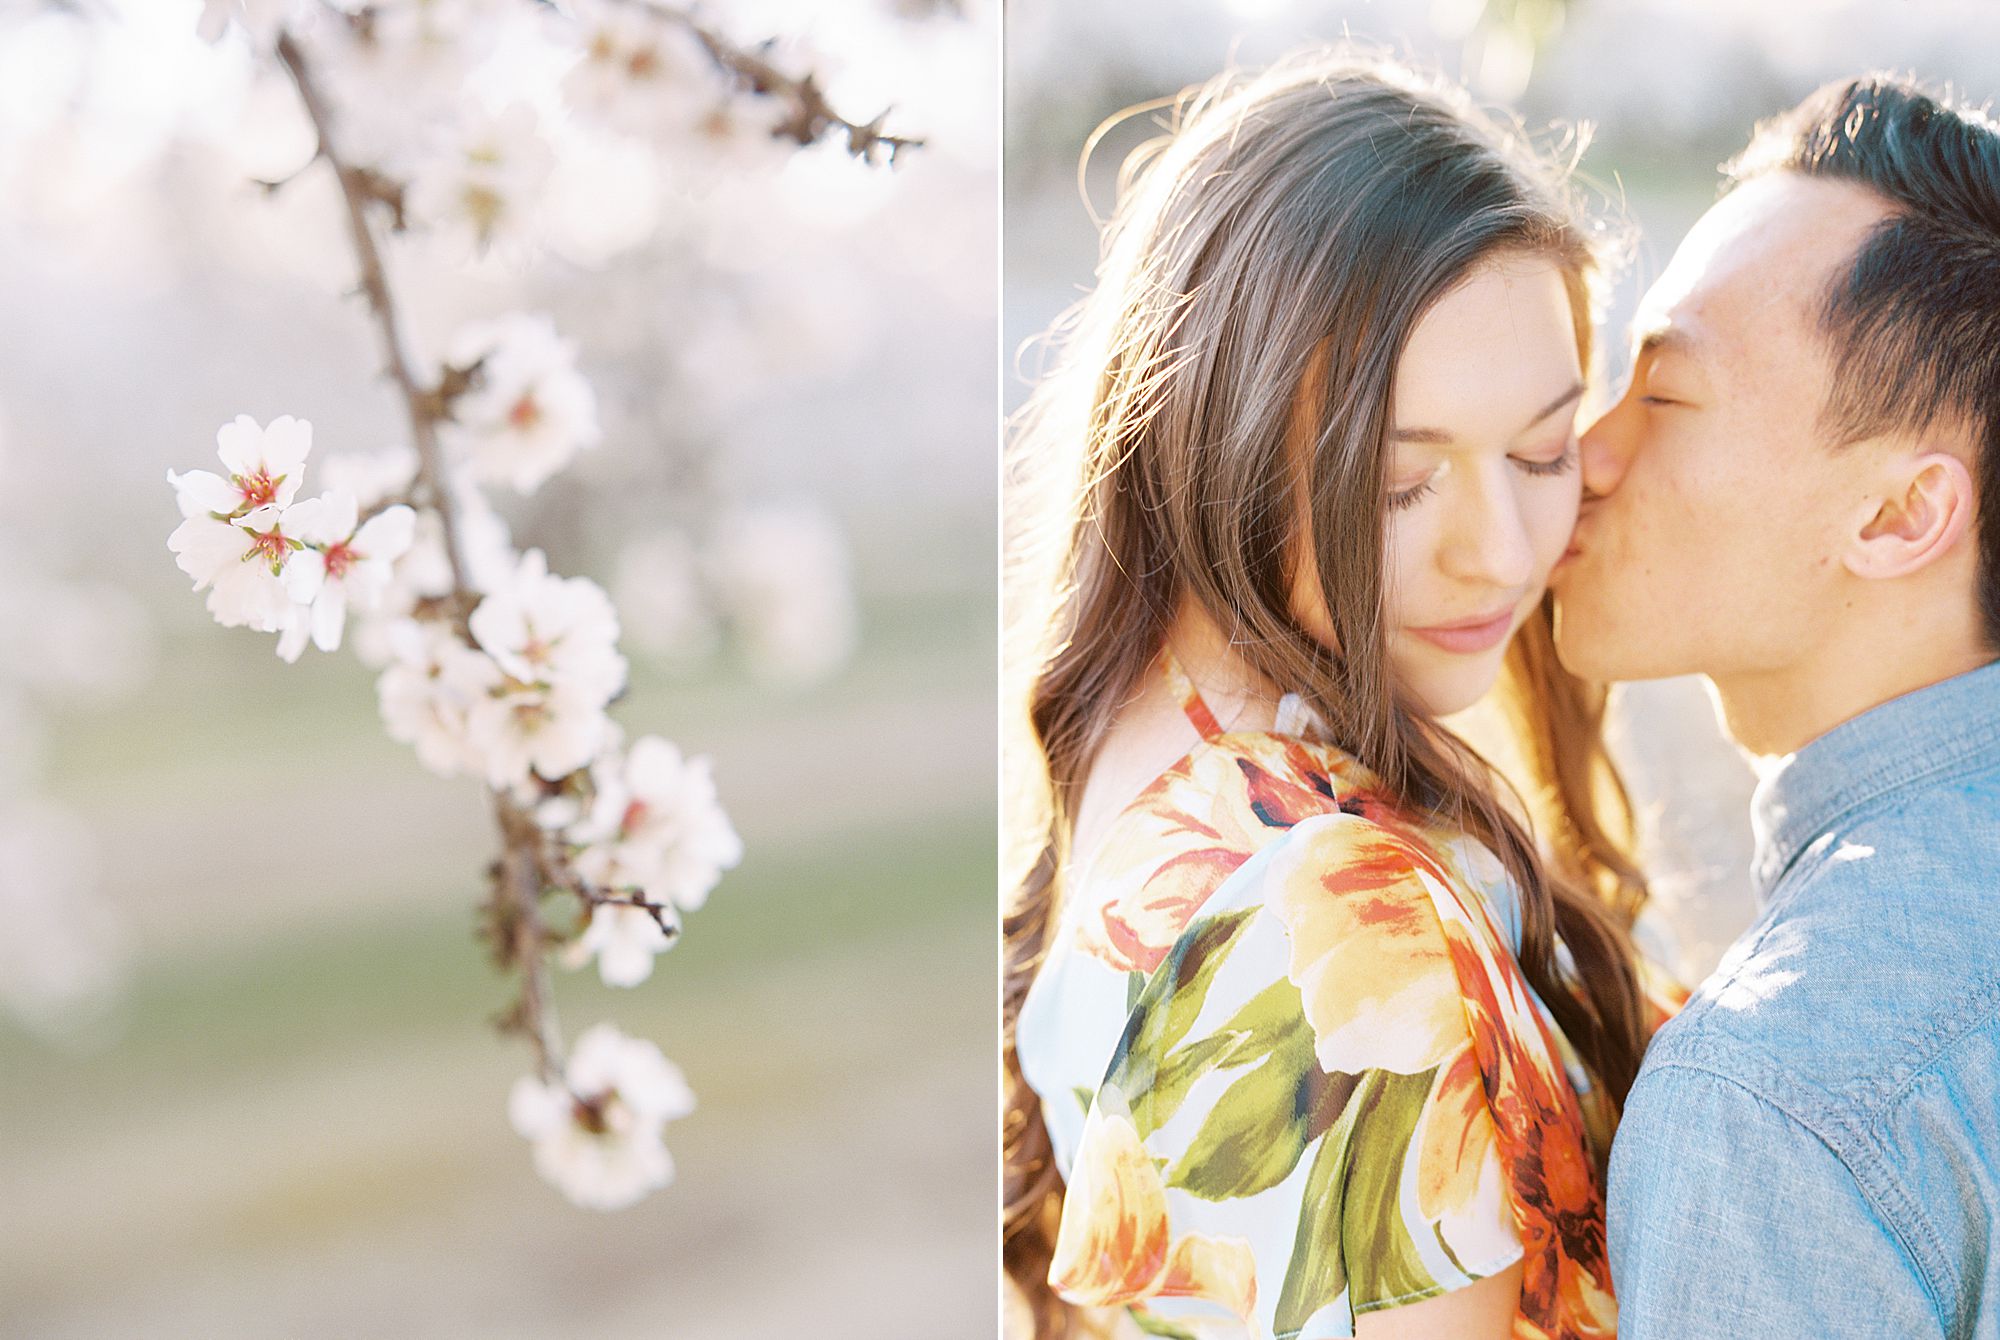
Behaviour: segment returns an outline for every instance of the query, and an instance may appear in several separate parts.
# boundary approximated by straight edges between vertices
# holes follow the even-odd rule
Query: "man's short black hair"
[[[1977,451],[1979,598],[1988,645],[2000,650],[2000,127],[1986,114],[1907,78],[1879,74],[1826,84],[1789,111],[1758,126],[1747,149],[1723,168],[1734,182],[1777,170],[1856,183],[1881,196],[1893,212],[1873,229],[1845,269],[1836,274],[1819,314],[1819,328],[1833,355],[1833,375],[1820,418],[1830,440],[1839,445],[1892,432],[1920,434],[1940,425],[1968,433]]]

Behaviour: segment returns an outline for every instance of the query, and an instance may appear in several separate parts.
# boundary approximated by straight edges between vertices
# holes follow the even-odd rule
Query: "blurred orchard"
[[[1944,0],[1920,6],[1865,0],[1795,0],[1764,6],[1729,0],[1162,0],[1143,9],[1110,0],[1024,0],[1007,11],[1004,219],[1006,408],[1020,405],[1039,358],[1034,338],[1091,283],[1096,237],[1078,182],[1099,216],[1109,213],[1119,159],[1158,129],[1158,112],[1135,114],[1104,135],[1079,178],[1079,156],[1094,127],[1128,107],[1172,94],[1236,61],[1253,66],[1304,43],[1349,36],[1464,81],[1485,103],[1514,114],[1544,144],[1580,153],[1581,176],[1617,227],[1636,232],[1598,340],[1605,354],[1601,392],[1623,387],[1631,312],[1690,224],[1717,197],[1719,164],[1743,146],[1755,121],[1786,108],[1823,81],[1878,68],[1910,70],[1983,101],[2000,98],[2000,9],[1982,0]],[[1753,916],[1747,803],[1756,780],[1746,760],[1723,738],[1703,681],[1687,678],[1624,686],[1613,693],[1611,741],[1641,813],[1642,854],[1656,897],[1639,930],[1657,955],[1692,983],[1707,973]],[[1495,739],[1476,708],[1462,724],[1475,739]]]
[[[979,1331],[991,1318],[993,479],[998,14],[976,0],[684,5],[663,0],[14,0],[0,16],[0,700],[0,1335],[930,1335]]]

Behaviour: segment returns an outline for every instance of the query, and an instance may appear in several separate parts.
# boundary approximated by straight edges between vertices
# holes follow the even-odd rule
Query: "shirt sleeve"
[[[1257,1335],[1351,1336],[1355,1314],[1435,1296],[1505,1269],[1523,1255],[1457,976],[1432,897],[1401,840],[1353,815],[1309,818],[1266,846],[1213,893],[1139,991],[1117,1050],[1093,1099],[1070,1172],[1050,1284],[1080,1305],[1138,1305],[1155,1321],[1234,1316]]]
[[[1752,1335],[1817,1335],[1908,1340],[1944,1335],[1928,1290],[1891,1226],[1877,1213],[1847,1165],[1813,1132],[1757,1093],[1713,1071],[1672,1063],[1648,1068],[1631,1091],[1613,1147],[1609,1188],[1609,1244],[1623,1340],[1685,1340]]]

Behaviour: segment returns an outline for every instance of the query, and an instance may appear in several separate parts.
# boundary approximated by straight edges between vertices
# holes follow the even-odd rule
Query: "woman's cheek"
[[[1579,473],[1573,469],[1563,475],[1546,479],[1531,480],[1527,497],[1523,499],[1523,510],[1530,529],[1531,545],[1536,555],[1538,572],[1543,578],[1566,551],[1574,531],[1580,507],[1581,487]]]

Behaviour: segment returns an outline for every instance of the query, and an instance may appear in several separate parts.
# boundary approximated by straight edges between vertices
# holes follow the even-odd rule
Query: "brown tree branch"
[[[280,31],[275,51],[295,84],[318,137],[315,158],[327,160],[339,183],[360,273],[360,285],[381,336],[387,374],[401,392],[419,462],[410,497],[438,514],[453,582],[452,593],[434,608],[450,617],[461,637],[470,637],[465,623],[477,596],[467,583],[459,549],[456,505],[444,483],[438,424],[447,416],[450,399],[465,389],[466,372],[449,369],[436,386],[420,380],[406,346],[386,270],[367,212],[370,203],[390,210],[392,226],[401,227],[400,192],[372,169],[347,163],[337,152],[333,115],[313,77],[309,61],[290,31]],[[491,791],[504,850],[495,865],[487,922],[498,958],[521,975],[520,995],[499,1023],[504,1031],[519,1031],[530,1040],[543,1081],[559,1082],[564,1064],[544,951],[549,934],[540,914],[544,836],[530,815],[504,792]]]
[[[700,20],[692,9],[666,0],[618,0],[687,30],[699,41],[714,62],[753,93],[789,103],[789,114],[776,125],[775,132],[803,146],[812,144],[833,130],[845,133],[848,153],[873,165],[878,149],[892,167],[900,151],[924,145],[924,139],[883,133],[883,127],[891,109],[886,108],[871,121],[862,124],[845,117],[831,105],[811,71],[795,76],[777,68],[763,53],[769,42],[754,50],[737,45]]]

